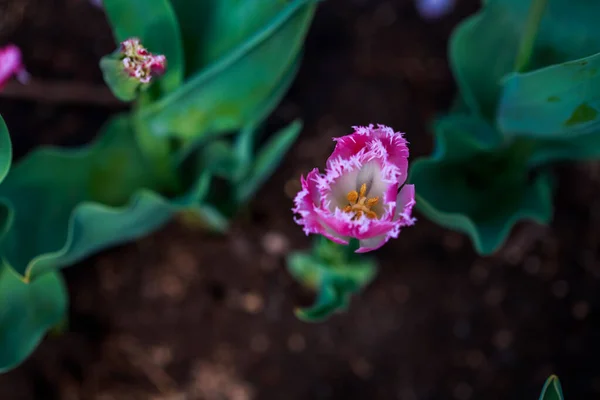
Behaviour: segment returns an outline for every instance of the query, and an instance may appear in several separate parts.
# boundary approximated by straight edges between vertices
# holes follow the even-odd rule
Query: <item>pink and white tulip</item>
[[[412,216],[412,209],[415,204],[413,185],[404,184],[407,178],[409,149],[403,135],[384,125],[372,126],[364,127],[354,127],[354,133],[335,139],[336,147],[326,163],[325,173],[321,174],[317,167],[301,179],[302,189],[295,198],[293,211],[301,217],[294,219],[301,226],[306,234],[320,234],[339,244],[348,244],[350,239],[355,238],[359,240],[360,246],[357,253],[368,252],[380,248],[391,238],[397,238],[402,227],[414,224],[415,220]]]
[[[8,81],[14,76],[22,83],[27,83],[29,79],[29,75],[24,66],[22,60],[21,50],[15,45],[8,45],[0,49],[0,91]]]

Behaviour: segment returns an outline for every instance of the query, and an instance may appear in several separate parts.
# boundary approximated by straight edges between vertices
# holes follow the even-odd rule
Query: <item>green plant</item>
[[[105,124],[94,143],[80,149],[41,148],[32,152],[12,168],[0,186],[3,226],[0,248],[3,264],[0,275],[0,289],[0,372],[16,366],[33,350],[45,332],[64,318],[67,300],[59,271],[96,251],[140,237],[158,228],[175,215],[183,213],[208,229],[221,232],[226,230],[229,218],[248,201],[274,169],[300,132],[302,123],[294,121],[258,146],[265,120],[289,87],[297,71],[303,42],[317,5],[314,0],[250,0],[243,2],[231,0],[104,0],[103,4],[117,44],[135,37],[151,52],[165,56],[167,65],[163,75],[141,82],[123,74],[121,49],[103,58],[100,63],[107,83],[119,99],[135,101],[131,112],[114,116]],[[2,144],[8,144],[7,127],[1,126]],[[10,159],[1,158],[6,176]]]
[[[452,34],[449,47],[450,62],[459,90],[454,108],[434,122],[436,149],[430,157],[418,159],[413,165],[410,181],[417,187],[417,206],[425,215],[441,225],[466,233],[470,236],[477,251],[482,254],[492,253],[502,244],[517,221],[527,219],[548,223],[552,217],[553,174],[550,168],[557,161],[587,160],[600,157],[599,77],[600,57],[600,30],[593,16],[600,10],[600,3],[590,0],[574,2],[566,0],[490,0],[483,2],[481,10],[461,23]]]

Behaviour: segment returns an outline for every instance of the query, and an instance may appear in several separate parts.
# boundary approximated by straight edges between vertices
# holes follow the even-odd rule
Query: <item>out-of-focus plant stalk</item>
[[[525,30],[520,42],[515,65],[515,72],[524,72],[529,63],[539,28],[548,0],[532,0],[532,1],[526,21]]]
[[[520,40],[514,70],[516,72],[524,72],[528,66],[533,50],[539,29],[540,24],[546,8],[548,0],[532,0],[528,14],[523,35]],[[513,147],[516,157],[524,157],[521,159],[529,159],[534,147],[530,141],[511,138],[504,142]]]
[[[151,161],[160,189],[173,194],[179,193],[182,188],[178,174],[176,172],[176,166],[171,154],[172,139],[168,137],[158,137],[154,135],[147,125],[136,111],[134,115],[134,121],[137,143],[147,159]]]

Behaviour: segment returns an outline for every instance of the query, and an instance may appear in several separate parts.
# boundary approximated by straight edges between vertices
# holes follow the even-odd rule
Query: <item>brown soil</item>
[[[593,361],[600,332],[597,294],[600,290],[599,236],[600,204],[600,167],[596,164],[563,167],[559,179],[555,220],[549,228],[522,223],[504,248],[493,257],[477,258],[468,239],[422,219],[376,254],[382,268],[376,281],[354,300],[349,311],[320,324],[306,324],[293,317],[293,306],[310,304],[313,298],[286,273],[283,255],[291,249],[306,249],[311,242],[292,221],[290,194],[300,173],[322,164],[332,148],[331,137],[349,133],[349,126],[379,121],[407,132],[413,158],[431,152],[432,142],[427,126],[431,118],[448,107],[455,88],[445,55],[446,41],[456,23],[477,8],[477,1],[459,1],[458,9],[442,21],[430,23],[419,20],[410,0],[327,0],[322,3],[307,42],[304,63],[295,85],[273,117],[274,122],[300,116],[306,121],[304,132],[276,174],[242,213],[227,237],[213,236],[173,223],[143,240],[103,252],[65,271],[71,297],[69,331],[62,336],[47,338],[27,362],[0,378],[0,400],[141,399],[250,399],[283,400],[343,399],[464,400],[536,399],[544,379],[552,372],[560,375],[568,399],[595,398],[600,392],[600,369]],[[31,74],[41,79],[102,84],[96,61],[113,47],[103,14],[82,0],[31,0],[20,23],[0,28],[0,44],[11,40],[22,47]],[[88,142],[113,109],[86,104],[59,104],[1,98],[0,110],[9,124],[18,156],[43,143],[74,145]]]

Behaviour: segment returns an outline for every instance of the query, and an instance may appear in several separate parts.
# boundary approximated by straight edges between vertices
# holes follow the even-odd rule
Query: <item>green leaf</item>
[[[321,322],[326,320],[333,314],[339,312],[343,312],[348,309],[350,301],[350,294],[344,290],[343,281],[340,285],[335,282],[323,282],[318,292],[318,294],[314,304],[308,308],[296,308],[295,313],[296,317],[305,322]]]
[[[436,150],[432,157],[419,159],[412,164],[410,180],[417,190],[417,206],[423,214],[443,226],[468,234],[471,238],[477,251],[481,254],[491,254],[503,243],[515,223],[525,218],[546,224],[552,216],[551,189],[550,176],[544,173],[529,180],[527,162],[533,149],[529,142],[515,142],[509,146],[499,144],[487,139],[492,136],[489,125],[476,117],[451,115],[438,121],[436,128]]]
[[[268,178],[277,167],[300,133],[302,128],[302,124],[298,119],[275,134],[261,149],[251,167],[249,172],[244,178],[236,187],[236,196],[238,203],[242,204],[249,199]]]
[[[59,273],[51,273],[41,276],[33,282],[29,283],[24,282],[21,276],[17,273],[7,264],[3,262],[0,266],[0,373],[15,367],[23,361],[37,346],[48,329],[61,322],[66,312],[67,306],[67,292]]]
[[[0,199],[10,210],[12,217],[6,227],[7,232],[0,244],[0,250],[16,271],[32,281],[45,273],[73,263],[92,253],[113,245],[135,239],[157,229],[179,211],[190,210],[202,217],[208,225],[222,229],[227,222],[210,207],[200,203],[197,195],[203,191],[195,186],[180,197],[168,199],[153,191],[156,178],[150,174],[148,162],[139,151],[129,119],[119,116],[107,124],[97,142],[80,150],[61,150],[50,148],[43,148],[34,152],[13,168],[0,188]]]
[[[12,146],[8,129],[1,115],[0,116],[0,182],[4,180],[10,169],[12,160]]]
[[[296,60],[287,71],[285,76],[271,94],[262,103],[257,106],[257,111],[251,119],[236,133],[233,146],[233,150],[237,159],[238,169],[232,174],[238,181],[250,167],[254,157],[256,135],[261,125],[268,116],[279,103],[289,88],[298,70],[300,62],[300,54]],[[188,144],[183,146],[175,158],[179,160],[179,164],[190,158],[200,147],[206,145],[206,142],[215,138],[211,135],[196,138]]]
[[[166,94],[178,88],[182,84],[184,73],[184,62],[181,35],[178,22],[169,0],[104,0],[103,5],[112,28],[117,44],[131,37],[138,37],[143,45],[152,53],[165,55],[167,59],[167,71],[158,81],[162,93]]]
[[[274,90],[279,87],[296,60],[316,7],[311,0],[294,0],[265,26],[245,42],[206,69],[194,76],[176,91],[140,111],[140,119],[147,121],[150,130],[157,135],[169,135],[190,141],[195,140],[207,134],[237,130],[256,120],[256,113],[263,112],[265,102],[272,97]]]
[[[366,257],[353,254],[348,255],[347,247],[322,239],[313,248],[312,253],[302,252],[295,252],[290,254],[287,259],[287,267],[292,276],[303,285],[318,292],[315,302],[311,307],[297,309],[296,314],[298,318],[306,322],[316,322],[325,320],[334,313],[345,311],[348,307],[351,295],[359,292],[371,282],[376,275],[377,269],[374,261]]]
[[[264,121],[281,100],[291,85],[296,74],[299,68],[301,55],[298,55],[297,59],[291,66],[279,85],[260,107],[260,111],[255,114],[253,120],[249,121],[237,134],[234,145],[234,150],[239,161],[239,165],[243,167],[242,173],[237,177],[241,179],[248,167],[250,168],[254,158],[255,147],[255,143],[260,124]]]
[[[464,20],[452,33],[449,43],[449,60],[455,76],[459,90],[465,103],[472,112],[479,113],[486,117],[493,117],[500,88],[498,83],[503,76],[511,70],[515,62],[521,30],[519,24],[507,15],[504,7],[496,1],[489,0],[478,13]]]
[[[551,375],[546,381],[542,390],[539,400],[564,400],[561,385],[558,378],[554,375]]]
[[[179,0],[171,0],[175,11],[180,23],[185,51],[187,76],[204,68],[223,57],[240,45],[249,37],[255,34],[289,4],[290,0],[205,0],[201,1]]]
[[[450,40],[449,56],[459,89],[470,110],[490,119],[495,115],[497,103],[500,97],[501,81],[504,76],[513,71],[520,40],[523,34],[531,0],[489,0],[484,3],[481,11],[466,20],[454,31]],[[596,16],[600,10],[600,2],[593,0],[584,0],[576,2],[569,0],[549,0],[539,30],[529,65],[529,70],[589,56],[600,51],[600,38]]]
[[[527,136],[535,138],[563,138],[570,139],[578,135],[594,133],[600,135],[600,60],[600,53],[589,57],[556,65],[522,74],[513,74],[505,80],[498,111],[498,125],[500,130],[507,135],[516,136]]]
[[[534,149],[532,154],[529,159],[529,167],[536,167],[553,162],[562,161],[575,161],[594,160],[600,158],[600,135],[597,131],[592,133],[583,135],[578,135],[572,138],[556,139],[541,139],[533,141],[534,145]]]
[[[230,180],[234,180],[238,175],[242,167],[231,144],[225,140],[215,140],[203,147],[202,156],[198,158],[201,163],[200,169],[205,169],[217,176]]]

